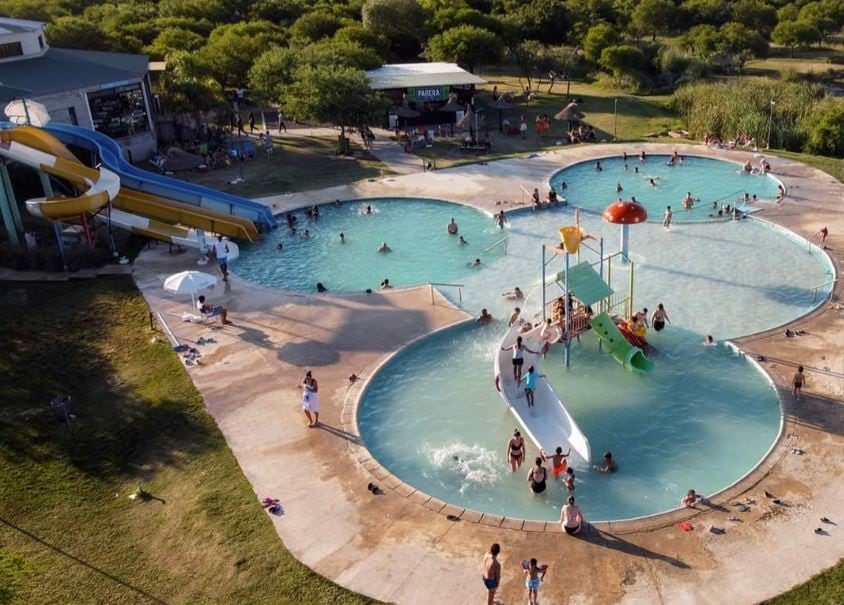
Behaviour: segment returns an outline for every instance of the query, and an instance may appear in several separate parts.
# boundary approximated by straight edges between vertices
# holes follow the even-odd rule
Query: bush
[[[676,91],[673,97],[673,106],[683,117],[687,130],[696,138],[701,138],[707,133],[714,133],[724,140],[733,138],[742,133],[755,137],[760,142],[766,140],[769,120],[771,120],[771,146],[796,151],[801,151],[806,141],[808,120],[823,97],[824,91],[820,85],[805,83],[791,83],[774,80],[731,80],[715,83],[697,83],[684,85]],[[772,118],[770,100],[775,100]]]
[[[812,114],[806,129],[808,132],[805,150],[810,153],[839,157],[844,157],[844,101],[829,99],[822,102]]]

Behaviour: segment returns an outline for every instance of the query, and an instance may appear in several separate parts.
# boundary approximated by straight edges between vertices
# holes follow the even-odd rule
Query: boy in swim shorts
[[[556,479],[559,479],[560,475],[566,472],[568,466],[567,459],[570,455],[571,451],[570,447],[566,454],[562,454],[562,447],[556,447],[555,452],[551,457],[552,466],[552,471]]]
[[[528,593],[528,601],[529,605],[537,605],[538,593],[541,583],[544,579],[547,569],[545,565],[540,566],[536,558],[531,558],[528,564],[524,569],[525,577],[525,583]]]
[[[501,565],[497,558],[500,551],[500,545],[496,543],[491,545],[489,552],[485,554],[482,566],[482,577],[484,585],[487,590],[487,605],[493,605],[495,602],[495,594],[498,588],[500,581]]]

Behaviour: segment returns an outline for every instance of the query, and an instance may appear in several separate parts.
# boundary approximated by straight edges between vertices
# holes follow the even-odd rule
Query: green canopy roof
[[[603,280],[590,263],[584,261],[568,270],[568,276],[565,271],[558,273],[557,280],[566,285],[567,290],[584,305],[591,305],[612,295],[613,291]]]

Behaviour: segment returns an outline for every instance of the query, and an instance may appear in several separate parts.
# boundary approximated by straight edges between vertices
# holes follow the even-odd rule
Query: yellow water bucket
[[[576,226],[564,226],[559,229],[561,240],[565,251],[569,254],[577,253],[583,236],[582,230]]]

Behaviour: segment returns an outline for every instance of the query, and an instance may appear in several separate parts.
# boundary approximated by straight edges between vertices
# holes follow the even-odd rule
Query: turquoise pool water
[[[399,200],[381,199],[347,202],[339,207],[328,205],[320,206],[320,219],[307,219],[301,211],[296,213],[298,221],[295,235],[283,222],[281,227],[267,234],[262,242],[240,247],[240,257],[232,266],[233,271],[248,279],[283,289],[314,291],[317,282],[321,282],[332,292],[362,291],[368,288],[376,289],[385,278],[397,287],[429,282],[455,282],[479,270],[466,266],[481,255],[481,251],[501,237],[491,217],[477,210],[457,204],[408,198]],[[446,233],[446,226],[453,217],[468,245],[461,245],[457,237]],[[377,249],[385,240],[392,251],[385,254],[378,253]],[[345,235],[346,244],[340,242],[340,233]],[[302,238],[306,229],[311,233],[307,239]],[[372,214],[366,214],[366,206],[371,206]],[[283,250],[276,249],[279,243],[283,243]]]
[[[579,469],[576,495],[589,519],[629,518],[671,509],[689,487],[710,494],[737,480],[763,456],[774,439],[780,419],[777,398],[766,377],[723,345],[711,349],[700,344],[706,333],[720,340],[778,326],[804,313],[827,295],[832,272],[829,262],[806,242],[755,219],[734,222],[678,224],[668,232],[654,222],[631,227],[630,248],[635,267],[635,306],[665,305],[672,323],[663,333],[650,337],[658,349],[656,370],[650,376],[634,376],[598,350],[594,337],[587,334],[573,348],[572,368],[564,369],[560,351],[554,351],[542,368],[591,442],[594,455],[611,449],[622,467],[610,477]],[[531,497],[522,472],[510,475],[503,451],[516,423],[493,388],[492,356],[514,304],[500,295],[517,285],[531,293],[540,281],[540,245],[556,241],[558,227],[575,222],[573,208],[516,212],[503,232],[495,229],[491,218],[470,208],[422,200],[373,200],[376,215],[359,215],[366,202],[348,202],[339,208],[325,207],[308,240],[291,240],[286,228],[278,229],[286,250],[277,253],[273,240],[246,248],[231,268],[241,276],[281,288],[309,290],[320,280],[332,290],[363,290],[388,277],[396,286],[437,280],[464,283],[462,306],[473,314],[486,306],[498,321],[487,327],[463,326],[428,338],[395,357],[386,370],[375,375],[359,405],[359,428],[366,445],[383,465],[407,482],[435,496],[471,508],[525,518],[555,520],[564,494],[556,484],[544,497]],[[618,249],[619,227],[603,223],[598,215],[583,214],[582,227],[604,242],[607,254]],[[461,247],[444,229],[453,216],[469,244]],[[374,250],[384,239],[397,250],[384,258]],[[563,269],[561,257],[549,263],[549,272]],[[629,268],[614,267],[616,280],[624,279]],[[350,241],[342,247],[335,239],[342,229]],[[507,255],[502,246],[483,250],[507,236]],[[468,268],[465,264],[479,256],[481,268]],[[443,290],[457,303],[456,291]],[[537,454],[530,445],[529,459]]]
[[[683,162],[668,167],[668,155],[647,156],[644,164],[632,155],[626,162],[628,169],[624,170],[625,162],[619,157],[601,159],[602,172],[596,172],[596,161],[582,162],[557,172],[550,180],[552,186],[560,192],[563,180],[568,185],[563,194],[570,204],[598,214],[619,197],[626,199],[635,198],[647,208],[650,221],[661,222],[666,206],[672,206],[674,222],[708,221],[719,218],[712,206],[714,200],[718,206],[728,203],[733,204],[746,193],[751,196],[755,194],[760,200],[776,200],[778,180],[771,176],[744,174],[741,164],[698,157],[686,157]],[[688,191],[698,200],[691,210],[684,210],[682,202]],[[622,185],[623,191],[615,192],[618,184]],[[654,178],[655,186],[650,185],[649,178]]]
[[[574,346],[571,369],[565,370],[560,350],[554,351],[542,368],[591,442],[594,457],[610,449],[623,467],[611,477],[579,469],[576,495],[590,519],[630,518],[672,509],[690,487],[710,495],[737,480],[761,459],[777,434],[780,414],[777,398],[766,377],[744,358],[734,355],[727,346],[705,347],[700,344],[707,333],[720,340],[774,327],[802,314],[825,297],[832,274],[828,260],[803,241],[750,218],[740,222],[683,224],[667,232],[653,223],[631,228],[631,256],[635,263],[635,304],[651,308],[663,301],[672,322],[664,332],[649,337],[658,350],[655,371],[649,376],[632,375],[598,349],[594,336],[587,334]],[[504,460],[505,445],[516,424],[493,387],[492,357],[514,304],[499,295],[517,285],[532,293],[524,307],[532,308],[540,273],[540,242],[552,242],[559,226],[574,222],[573,209],[517,213],[508,227],[508,253],[490,252],[487,269],[466,279],[462,304],[473,312],[486,306],[499,321],[485,328],[462,327],[428,338],[402,353],[374,377],[359,407],[359,427],[365,442],[378,460],[402,479],[435,496],[475,509],[525,518],[551,520],[557,518],[564,493],[557,484],[542,498],[528,493],[523,471],[513,477]],[[609,253],[618,246],[618,226],[604,224],[596,215],[583,215],[582,226],[603,241]],[[625,283],[628,270],[615,265],[616,284]],[[549,272],[563,268],[561,258],[549,263]],[[538,452],[530,445],[529,460]]]

